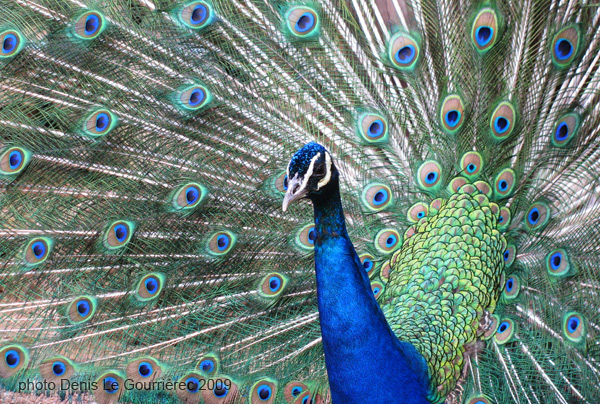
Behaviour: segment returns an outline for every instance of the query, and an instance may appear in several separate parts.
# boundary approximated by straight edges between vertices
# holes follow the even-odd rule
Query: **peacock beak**
[[[303,184],[303,179],[296,174],[293,179],[288,179],[288,188],[283,200],[282,209],[284,213],[290,204],[295,201],[301,199],[307,195],[308,191],[304,182]]]

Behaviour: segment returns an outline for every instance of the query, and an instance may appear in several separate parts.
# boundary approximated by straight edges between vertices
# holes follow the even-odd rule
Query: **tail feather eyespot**
[[[388,46],[388,57],[394,67],[399,70],[404,71],[412,71],[415,67],[420,57],[420,48],[419,44],[414,37],[405,33],[398,33],[392,37]]]
[[[251,404],[270,404],[274,403],[277,395],[277,385],[274,380],[266,379],[255,382],[250,391],[250,400]]]
[[[199,360],[196,367],[202,374],[209,376],[216,374],[219,370],[219,361],[217,357],[213,355],[206,355]]]
[[[576,136],[580,126],[581,122],[581,118],[578,114],[574,113],[568,113],[570,114],[563,115],[556,123],[552,133],[551,141],[554,146],[560,147],[564,147]]]
[[[107,109],[101,108],[93,111],[83,122],[82,134],[91,137],[96,138],[107,135],[114,129],[118,122],[117,116]]]
[[[272,298],[280,295],[284,290],[287,283],[287,278],[281,274],[274,272],[266,275],[263,279],[260,284],[259,292],[260,292],[262,296]]]
[[[135,296],[138,301],[145,302],[152,301],[158,297],[163,289],[165,277],[162,273],[154,272],[156,273],[150,273],[142,277],[138,283],[136,288],[136,292]]]
[[[446,97],[442,102],[440,112],[440,119],[442,128],[448,133],[453,134],[459,131],[465,120],[465,113],[463,101],[459,95],[455,94]]]
[[[81,324],[90,320],[94,315],[96,310],[97,304],[96,299],[90,296],[80,296],[71,301],[66,310],[67,316],[69,322],[74,325]]]
[[[419,168],[417,172],[417,183],[419,187],[425,190],[434,190],[438,189],[441,183],[442,178],[442,170],[440,165],[436,161],[430,160],[423,163]]]
[[[374,211],[379,211],[384,209],[390,206],[393,200],[392,192],[389,186],[379,183],[373,183],[368,185],[364,188],[361,196],[363,205],[369,210]]]
[[[499,20],[495,10],[487,7],[482,9],[481,9],[475,17],[471,31],[471,39],[473,44],[479,53],[484,53],[490,50],[496,43],[499,37]]]
[[[179,10],[178,15],[180,21],[187,27],[195,30],[199,30],[209,25],[214,19],[214,12],[212,7],[208,2],[200,1],[193,1],[195,2],[189,3]]]
[[[209,90],[205,87],[200,85],[193,85],[185,88],[180,91],[177,97],[177,104],[185,110],[190,111],[196,111],[201,109],[210,103],[212,99],[212,95]]]
[[[582,314],[575,312],[568,312],[563,318],[563,333],[566,338],[570,341],[574,343],[580,343],[584,341],[587,335],[587,328],[585,318]]]
[[[320,21],[318,13],[313,9],[309,7],[299,7],[293,7],[288,10],[286,14],[287,28],[288,32],[297,38],[309,38],[319,34]]]
[[[23,171],[29,162],[31,155],[31,153],[25,149],[18,147],[9,147],[3,151],[0,155],[0,175],[13,176],[18,174]]]
[[[560,69],[568,67],[577,56],[582,44],[582,36],[580,28],[576,25],[571,25],[560,30],[555,36],[551,44],[552,60],[555,66]]]
[[[163,371],[158,361],[151,357],[142,357],[129,362],[126,369],[127,379],[133,380],[135,382],[144,382],[156,380],[161,375]]]
[[[47,260],[51,253],[53,245],[53,240],[45,237],[39,237],[30,241],[27,245],[24,252],[24,262],[27,267],[32,267],[37,266],[43,263]]]
[[[514,106],[508,102],[501,102],[495,109],[490,120],[490,129],[494,140],[500,141],[509,137],[515,128],[517,115]]]
[[[135,225],[131,222],[127,221],[121,221],[121,220],[112,223],[105,232],[104,237],[104,244],[109,250],[113,250],[120,249],[126,246],[130,241],[133,235],[135,229]]]
[[[498,173],[494,182],[494,192],[495,196],[499,199],[511,196],[513,194],[516,187],[516,175],[514,171],[510,168],[506,168]]]
[[[0,347],[0,378],[7,378],[15,375],[27,368],[29,361],[29,354],[27,349],[20,345],[14,344]]]
[[[402,239],[400,235],[396,230],[392,229],[381,229],[377,234],[375,238],[375,246],[377,250],[384,254],[388,254],[394,251],[400,246]]]
[[[75,19],[73,31],[76,37],[81,39],[88,40],[95,39],[103,32],[106,27],[106,21],[103,15],[96,11],[87,11]]]
[[[24,45],[24,39],[20,32],[16,30],[11,29],[0,32],[0,59],[6,58],[13,57],[19,53],[22,49]]]
[[[118,401],[120,397],[124,394],[126,389],[124,385],[125,377],[120,372],[114,371],[108,371],[100,376],[97,380],[96,383],[98,387],[94,392],[94,398],[101,403],[110,403]]]
[[[362,140],[368,143],[385,143],[388,139],[388,127],[387,120],[379,114],[371,113],[367,113],[359,116],[358,121],[358,132]]]
[[[494,337],[495,342],[501,345],[511,341],[511,340],[515,334],[516,330],[516,323],[511,319],[505,318],[500,321]]]
[[[39,370],[42,377],[48,381],[56,382],[60,383],[61,380],[65,379],[70,379],[75,372],[75,368],[72,361],[64,357],[60,356],[44,360],[39,366]]]
[[[237,237],[232,233],[224,230],[214,233],[209,239],[207,244],[208,252],[212,255],[221,256],[225,255],[231,251],[237,241]]]

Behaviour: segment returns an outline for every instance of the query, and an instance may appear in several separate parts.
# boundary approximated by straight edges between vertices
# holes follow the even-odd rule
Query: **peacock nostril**
[[[296,194],[299,190],[300,186],[300,184],[295,184],[292,191],[292,194]]]

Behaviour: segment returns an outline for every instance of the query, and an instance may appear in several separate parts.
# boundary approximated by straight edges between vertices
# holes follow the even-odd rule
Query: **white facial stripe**
[[[317,160],[321,157],[321,153],[319,151],[312,159],[306,174],[305,175],[303,179],[303,181],[301,185],[300,190],[304,190],[309,180],[312,175],[314,169],[314,165]]]
[[[327,185],[331,178],[331,166],[332,164],[330,155],[326,151],[325,155],[326,159],[326,174],[324,178],[318,183],[317,189],[319,189],[323,186]]]

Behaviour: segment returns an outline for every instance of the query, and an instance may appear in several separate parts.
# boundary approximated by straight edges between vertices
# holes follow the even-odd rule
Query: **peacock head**
[[[314,199],[322,196],[328,194],[329,189],[337,183],[339,175],[329,152],[322,145],[312,142],[307,144],[297,151],[290,161],[287,171],[287,175],[284,181],[284,186],[287,190],[283,202],[282,208],[285,212],[289,205],[294,201],[304,198]]]

